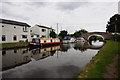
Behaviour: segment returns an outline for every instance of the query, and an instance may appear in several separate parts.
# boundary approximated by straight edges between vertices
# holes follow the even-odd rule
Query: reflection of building
[[[40,48],[34,49],[30,51],[29,50],[28,48],[20,49],[5,50],[2,50],[2,70],[4,70],[18,66],[29,62],[31,61],[31,57],[35,59],[36,60],[42,59],[48,57],[49,56],[53,56],[53,54],[54,54],[56,50],[60,49],[60,45],[52,47],[51,47],[39,49]]]
[[[24,41],[28,39],[30,42],[31,37],[30,36],[30,25],[29,25],[26,23],[15,21],[12,20],[0,19],[0,24],[2,28],[2,36],[1,37],[2,43],[15,42],[19,42],[20,40],[24,40]]]
[[[60,49],[60,45],[52,47],[51,47],[39,49],[39,48],[31,50],[32,56],[35,60],[37,60],[45,58],[49,56],[53,56],[53,54],[54,54],[56,50]]]
[[[18,65],[24,64],[25,63],[29,63],[27,62],[31,61],[31,55],[32,54],[28,53],[28,49],[19,49],[17,50],[3,50],[2,53],[2,68],[3,70],[6,69],[14,67]]]

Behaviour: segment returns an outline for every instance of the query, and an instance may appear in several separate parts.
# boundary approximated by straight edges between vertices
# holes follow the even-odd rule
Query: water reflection
[[[90,43],[84,42],[79,42],[81,43],[69,44],[65,44],[51,47],[41,48],[30,49],[28,48],[19,49],[7,50],[2,50],[2,62],[3,78],[17,78],[15,77],[20,78],[72,78],[79,73],[79,69],[84,67],[92,58],[97,52],[101,47],[97,47],[97,51],[96,48],[94,46],[89,44]],[[96,44],[98,44],[97,42]],[[10,69],[11,68],[13,69]]]
[[[60,45],[57,46],[51,47],[50,47],[39,49],[41,48],[34,49],[30,51],[32,53],[31,57],[35,59],[36,60],[38,60],[43,59],[47,57],[52,56],[55,54],[56,50],[59,50],[60,49]]]
[[[36,60],[44,59],[45,58],[49,56],[53,56],[55,54],[56,50],[60,49],[60,45],[57,46],[44,48],[39,49],[41,48],[39,48],[33,49],[29,51],[29,48],[21,49],[7,50],[3,50],[2,53],[2,70],[4,70],[15,67],[16,66],[17,66],[27,63],[31,61],[31,57],[32,58]]]
[[[60,51],[67,52],[69,48],[70,49],[71,48],[70,44],[65,44],[61,45]]]
[[[2,53],[2,70],[3,70],[17,66],[19,66],[19,65],[27,63],[31,61],[31,55],[32,54],[28,53],[28,48],[24,48],[26,49],[22,49],[14,50],[15,49],[11,50],[3,50]]]
[[[80,50],[82,52],[86,51],[88,49],[88,45],[87,42],[81,42],[79,43],[75,43],[74,46],[75,51],[76,50]]]

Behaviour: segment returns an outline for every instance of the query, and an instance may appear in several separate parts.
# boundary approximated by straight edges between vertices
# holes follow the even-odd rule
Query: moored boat
[[[63,43],[74,43],[75,41],[75,39],[70,37],[71,36],[65,36],[64,40],[63,38]]]
[[[44,47],[51,46],[60,45],[62,42],[61,43],[59,38],[34,38],[33,37],[32,42],[29,42],[29,46],[34,47]]]
[[[80,38],[76,38],[76,41],[74,42],[85,42],[85,39],[81,37]]]

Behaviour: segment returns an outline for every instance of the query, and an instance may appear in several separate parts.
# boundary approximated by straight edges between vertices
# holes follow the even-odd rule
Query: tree
[[[77,38],[78,37],[80,37],[81,33],[80,34],[77,30],[73,35]]]
[[[118,14],[116,14],[110,18],[107,24],[106,29],[107,27],[106,32],[116,32],[120,33],[120,25],[119,27],[120,23],[120,15]]]
[[[77,31],[72,35],[76,37],[76,38],[81,36],[82,34],[87,33],[88,33],[88,31],[84,29],[80,29],[82,30]]]
[[[50,37],[55,38],[56,38],[56,34],[54,30],[52,29],[50,32]]]
[[[83,33],[88,33],[88,31],[84,29],[81,29],[80,32]]]
[[[62,30],[61,32],[60,30],[59,36],[63,38],[62,39],[66,36],[67,36],[68,32],[64,30]]]

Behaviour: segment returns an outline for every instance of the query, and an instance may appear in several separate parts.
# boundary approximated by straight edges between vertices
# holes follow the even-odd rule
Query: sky
[[[60,32],[62,30],[67,30],[69,34],[70,33],[73,33],[81,29],[85,29],[90,32],[98,31],[101,32],[105,32],[106,28],[106,25],[109,20],[109,18],[118,13],[118,1],[120,0],[25,0],[3,0],[0,2],[0,18],[14,20],[28,23],[30,25],[33,27],[36,24],[51,27],[55,29],[57,32],[57,22],[58,24],[58,32]]]

